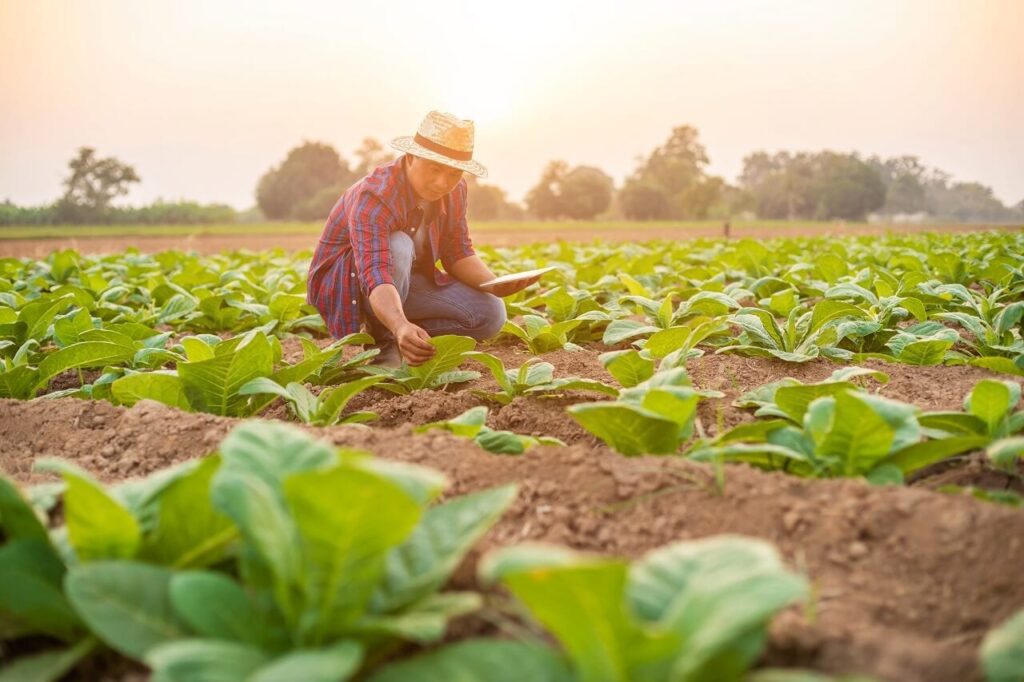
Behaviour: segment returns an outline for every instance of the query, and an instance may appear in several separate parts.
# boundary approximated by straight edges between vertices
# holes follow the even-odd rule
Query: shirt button
[[[350,302],[354,305],[358,304],[356,303],[358,302],[354,299]]]
[[[353,272],[351,272],[350,275],[350,277],[355,277],[355,273]]]

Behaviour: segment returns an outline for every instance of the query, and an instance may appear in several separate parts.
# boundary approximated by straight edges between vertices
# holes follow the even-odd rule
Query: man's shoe
[[[392,368],[397,368],[401,366],[403,360],[396,343],[388,343],[380,347],[380,353],[372,359],[371,364],[374,365]]]

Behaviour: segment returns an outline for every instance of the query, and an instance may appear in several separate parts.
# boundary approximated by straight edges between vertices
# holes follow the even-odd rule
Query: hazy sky
[[[151,0],[0,0],[0,199],[39,204],[57,197],[68,159],[84,144],[134,164],[143,181],[129,197],[133,202],[185,198],[251,207],[257,178],[303,139],[329,142],[348,158],[365,135],[388,139],[413,132],[427,109],[444,109],[477,122],[477,158],[490,168],[490,179],[520,199],[550,159],[600,166],[619,182],[632,171],[636,158],[664,141],[675,124],[696,125],[711,159],[710,170],[734,182],[744,155],[756,150],[840,150],[884,155],[913,154],[961,179],[988,183],[1005,203],[1024,200],[1024,0],[861,0],[654,2],[471,1],[419,2]]]

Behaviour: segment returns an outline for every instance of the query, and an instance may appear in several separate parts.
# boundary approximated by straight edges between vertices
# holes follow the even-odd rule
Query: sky
[[[69,160],[82,145],[133,164],[142,180],[126,199],[131,203],[185,199],[251,207],[258,178],[304,139],[330,143],[349,161],[363,138],[412,135],[426,112],[434,108],[476,121],[476,158],[490,169],[489,180],[520,200],[552,158],[601,167],[619,183],[678,125],[694,125],[710,157],[709,171],[735,182],[744,156],[755,151],[849,151],[886,156],[911,154],[961,180],[983,182],[1008,205],[1024,200],[1024,0],[805,0],[622,1],[415,2],[163,0],[0,0],[0,198],[28,205],[57,199]]]

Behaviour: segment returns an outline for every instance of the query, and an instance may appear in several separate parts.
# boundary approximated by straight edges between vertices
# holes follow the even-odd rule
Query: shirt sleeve
[[[469,235],[469,230],[467,218],[467,185],[463,180],[452,194],[453,199],[448,216],[449,224],[440,245],[440,259],[445,270],[450,273],[452,265],[460,260],[476,253]]]
[[[364,192],[355,202],[348,221],[355,269],[363,292],[368,295],[377,287],[383,284],[394,284],[391,274],[392,260],[390,249],[390,237],[395,225],[393,214],[379,196],[370,192]]]

